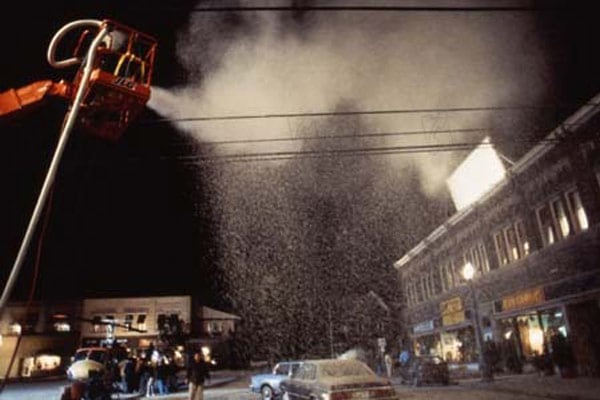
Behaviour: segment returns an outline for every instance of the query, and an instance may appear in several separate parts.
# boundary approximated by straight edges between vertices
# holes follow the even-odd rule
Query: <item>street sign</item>
[[[386,344],[386,339],[383,337],[381,337],[377,339],[378,346],[381,352],[385,352]]]

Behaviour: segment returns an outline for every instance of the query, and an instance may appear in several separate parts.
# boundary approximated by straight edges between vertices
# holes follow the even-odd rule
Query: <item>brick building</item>
[[[562,123],[508,169],[504,178],[478,200],[457,212],[394,264],[400,276],[404,300],[403,322],[415,352],[436,354],[455,362],[473,362],[478,359],[473,324],[473,297],[461,273],[465,264],[471,263],[476,271],[473,283],[484,338],[495,342],[500,348],[514,350],[520,359],[528,360],[548,348],[550,335],[559,333],[566,336],[572,344],[580,374],[600,375],[600,94]]]

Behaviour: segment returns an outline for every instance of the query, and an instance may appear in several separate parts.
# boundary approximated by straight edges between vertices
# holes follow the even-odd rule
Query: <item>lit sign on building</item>
[[[489,137],[486,137],[478,147],[474,149],[449,177],[446,182],[457,210],[461,210],[478,200],[487,192],[505,177],[506,170],[498,155],[490,143]]]
[[[442,326],[449,326],[461,323],[465,321],[465,315],[462,300],[460,297],[455,297],[440,303],[440,312],[442,316]]]
[[[532,289],[515,293],[511,295],[507,296],[502,299],[502,307],[503,311],[517,309],[542,303],[545,301],[544,291],[542,287],[537,287]]]

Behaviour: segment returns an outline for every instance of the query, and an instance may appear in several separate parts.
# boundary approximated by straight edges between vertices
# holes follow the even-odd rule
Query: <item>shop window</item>
[[[69,323],[64,321],[58,321],[53,324],[55,332],[69,332],[71,331],[71,327]]]
[[[61,357],[57,355],[40,355],[36,357],[35,361],[36,371],[48,371],[55,370],[60,367],[61,361]]]
[[[21,324],[17,322],[13,322],[9,327],[9,332],[14,335],[21,335],[22,331],[22,326]]]

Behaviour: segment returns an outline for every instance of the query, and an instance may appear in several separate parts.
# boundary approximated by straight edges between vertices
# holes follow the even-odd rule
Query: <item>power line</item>
[[[474,149],[476,147],[492,147],[500,142],[496,141],[494,143],[466,142],[438,144],[395,146],[382,147],[339,149],[330,149],[287,151],[263,152],[230,154],[206,156],[180,156],[175,158],[179,160],[197,163],[218,161],[220,160],[228,162],[249,161],[268,161],[283,160],[301,158],[321,158],[335,156],[389,155],[400,154],[430,153],[452,151],[465,151]],[[546,139],[542,140],[520,141],[518,142],[537,143],[543,143],[552,144],[560,141],[556,139]],[[171,159],[174,157],[166,157],[165,158]],[[516,142],[513,140],[507,142]]]
[[[380,132],[357,134],[344,134],[336,135],[332,134],[316,136],[308,136],[308,135],[289,137],[264,138],[252,139],[239,139],[215,141],[210,141],[202,142],[202,144],[209,145],[220,145],[239,144],[260,143],[277,142],[300,141],[312,141],[336,139],[384,137],[420,135],[450,133],[459,133],[482,132],[490,129],[486,128],[465,128],[463,129],[431,130],[401,131],[399,132]]]
[[[518,11],[526,11],[559,10],[567,9],[567,7],[549,6],[492,6],[412,6],[347,6],[303,6],[237,6],[205,7],[195,7],[190,12],[291,12],[314,11],[397,11],[420,12],[495,12]]]
[[[328,112],[282,113],[251,114],[243,115],[208,116],[202,117],[161,118],[161,119],[141,121],[141,123],[147,125],[176,122],[195,122],[218,121],[241,120],[264,119],[287,118],[306,118],[321,117],[344,116],[371,115],[380,115],[432,113],[467,112],[502,111],[552,109],[560,108],[560,106],[552,105],[509,105],[507,106],[467,107],[437,108],[409,109],[375,110],[340,111]]]

